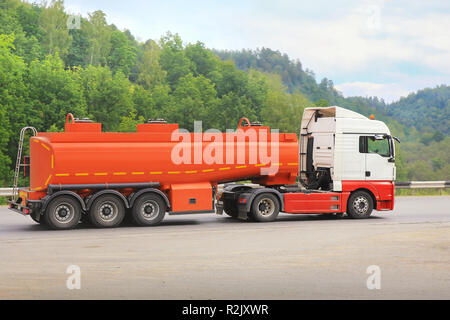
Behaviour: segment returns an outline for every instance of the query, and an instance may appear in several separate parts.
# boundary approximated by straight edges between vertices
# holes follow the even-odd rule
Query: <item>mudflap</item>
[[[246,209],[245,204],[244,206],[240,205],[238,205],[238,219],[246,221],[249,221],[250,219],[249,214]]]

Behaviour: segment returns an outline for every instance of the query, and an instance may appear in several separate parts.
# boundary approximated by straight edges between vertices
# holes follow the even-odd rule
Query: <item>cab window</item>
[[[390,152],[389,141],[387,137],[381,140],[378,140],[373,137],[365,136],[361,136],[360,139],[360,143],[359,147],[361,153],[375,153],[380,155],[384,157],[390,157]]]

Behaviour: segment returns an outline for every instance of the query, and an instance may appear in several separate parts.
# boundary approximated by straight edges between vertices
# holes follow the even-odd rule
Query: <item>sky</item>
[[[290,0],[242,0],[214,1],[192,0],[188,1],[174,0],[64,0],[68,12],[86,17],[89,12],[100,10],[106,13],[108,23],[114,23],[120,30],[128,29],[139,40],[158,39],[168,31],[179,34],[185,43],[201,41],[209,48],[235,50],[267,47],[288,54],[291,59],[299,59],[303,67],[314,71],[317,82],[325,77],[333,81],[336,88],[346,96],[376,96],[384,98],[388,102],[395,101],[411,92],[427,87],[450,83],[450,0],[404,0],[390,1],[376,0],[356,1],[350,0],[330,1],[316,0],[312,1]]]

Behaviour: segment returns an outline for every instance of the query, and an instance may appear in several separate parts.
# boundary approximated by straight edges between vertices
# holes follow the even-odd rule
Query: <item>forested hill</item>
[[[53,0],[44,6],[17,0],[0,0],[0,186],[11,185],[19,132],[23,126],[34,126],[41,132],[62,130],[66,114],[70,112],[79,118],[87,117],[102,123],[105,131],[136,131],[136,124],[151,118],[165,118],[170,122],[179,123],[181,127],[192,130],[194,120],[203,120],[203,129],[216,128],[222,130],[236,127],[240,118],[246,116],[252,121],[257,120],[282,132],[298,132],[303,111],[305,107],[337,105],[357,111],[367,116],[374,112],[378,119],[385,121],[393,133],[404,141],[397,155],[397,176],[399,180],[450,180],[450,137],[437,133],[436,128],[448,129],[448,87],[438,89],[443,91],[429,116],[438,119],[442,103],[446,100],[445,124],[420,126],[419,130],[404,120],[414,116],[408,112],[396,113],[380,99],[359,97],[343,98],[327,78],[317,83],[313,72],[303,68],[299,61],[291,61],[288,56],[269,49],[245,51],[241,54],[213,51],[205,47],[203,43],[185,43],[177,34],[167,33],[160,38],[140,42],[127,30],[122,31],[107,22],[105,13],[98,10],[81,19],[79,28],[71,29],[67,27],[68,16],[62,0]],[[412,96],[398,102],[400,107],[405,103],[426,110],[429,98],[434,95],[425,90],[423,96],[416,98]]]
[[[384,110],[387,116],[389,116],[408,126],[415,126],[420,132],[433,132],[437,131],[449,137],[450,133],[450,86],[446,85],[442,85],[432,89],[428,88],[412,93],[396,102],[388,105]]]
[[[340,95],[333,87],[333,82],[324,77],[319,84],[316,81],[314,71],[306,69],[304,70],[299,60],[291,60],[288,55],[268,48],[261,48],[263,49],[249,50],[245,49],[237,51],[223,50],[212,50],[223,60],[233,60],[238,69],[247,71],[251,69],[280,75],[283,82],[287,87],[288,92],[292,93],[297,90],[304,94],[312,101],[325,100],[334,105]]]

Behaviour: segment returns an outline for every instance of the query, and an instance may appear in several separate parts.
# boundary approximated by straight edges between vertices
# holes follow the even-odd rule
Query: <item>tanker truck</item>
[[[127,215],[139,226],[153,226],[159,224],[167,213],[171,215],[202,213],[226,214],[234,218],[262,222],[274,221],[280,212],[295,214],[317,213],[341,216],[345,213],[351,218],[359,219],[369,217],[373,210],[382,211],[394,209],[395,152],[394,138],[384,123],[340,107],[308,107],[303,112],[300,133],[281,133],[245,118],[241,119],[236,130],[228,130],[225,134],[212,129],[202,132],[189,132],[161,119],[153,120],[138,125],[134,133],[102,132],[102,125],[87,119],[75,119],[71,113],[67,115],[64,132],[40,132],[30,127],[22,128],[15,174],[13,194],[8,207],[54,229],[72,229],[81,221],[90,222],[93,226],[102,228],[119,226]],[[16,188],[20,168],[30,179],[30,187]],[[31,129],[29,155],[22,157],[24,134]]]

